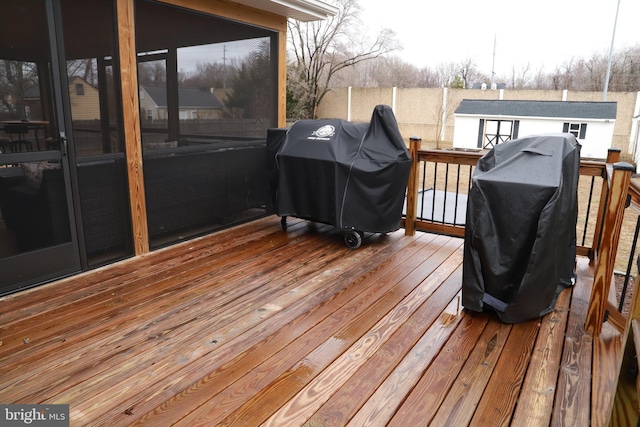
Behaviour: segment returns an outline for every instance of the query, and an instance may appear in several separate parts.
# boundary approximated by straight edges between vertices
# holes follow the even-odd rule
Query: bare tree
[[[551,80],[549,75],[544,72],[544,69],[541,65],[536,71],[535,69],[534,75],[532,81],[532,89],[551,89]]]
[[[624,49],[615,55],[612,66],[611,79],[609,83],[609,88],[614,91],[636,91],[640,90],[640,45],[635,45],[637,46]]]
[[[562,65],[556,67],[554,71],[551,74],[551,89],[556,90],[560,90],[565,89],[574,90],[574,73],[576,69],[576,61],[573,57],[563,63]]]
[[[77,76],[82,78],[89,83],[97,87],[98,82],[97,71],[97,66],[96,62],[94,58],[88,58],[86,59],[81,59],[71,60],[67,61],[66,65],[67,69],[67,74],[69,77],[73,76]]]
[[[442,63],[437,66],[436,71],[438,77],[437,82],[437,87],[448,87],[456,78],[459,74],[460,70],[459,64],[451,62],[447,63]]]
[[[396,56],[380,57],[359,64],[351,68],[359,75],[366,76],[367,83],[366,86],[387,87],[416,87],[418,83],[417,79],[418,73],[417,67],[403,60]]]
[[[381,55],[377,57],[343,68],[334,74],[331,86],[376,87],[436,87],[471,88],[476,83],[490,83],[489,76],[479,71],[472,59],[468,58],[455,62],[442,63],[434,68],[427,66],[419,68],[395,56]],[[607,54],[595,53],[589,58],[570,58],[550,72],[546,73],[543,66],[534,69],[530,63],[518,66],[512,66],[510,74],[497,76],[496,83],[506,83],[512,89],[528,89],[590,91],[602,91],[606,72]],[[640,90],[640,45],[620,51],[614,54],[610,82],[610,89],[619,92]],[[307,117],[303,114],[291,114],[299,104],[291,104],[287,107],[292,117]],[[295,69],[291,63],[289,73],[301,71]]]
[[[357,64],[352,67],[345,68],[336,74],[332,83],[332,87],[343,87],[347,86],[358,87],[399,87],[403,88],[420,87],[440,87],[437,72],[429,67],[419,68],[404,60],[397,56],[393,55],[391,56],[383,56]]]
[[[212,88],[227,88],[232,80],[236,77],[239,70],[242,64],[238,65],[236,59],[229,61],[232,65],[226,64],[221,64],[213,62],[201,63],[197,63],[196,70],[189,73],[184,73],[181,75],[180,82],[181,87],[196,87],[209,89]]]
[[[447,89],[443,87],[440,92],[440,96],[438,98],[438,103],[435,109],[434,115],[435,127],[435,137],[436,149],[441,149],[441,144],[445,137],[444,132],[444,127],[447,122],[450,118],[453,113],[453,109],[452,105],[448,102],[446,102],[445,98],[447,95]]]
[[[474,59],[469,56],[458,63],[457,67],[459,68],[460,77],[464,83],[464,88],[471,88],[473,84],[482,81],[486,79],[486,76],[482,75],[479,71]]]
[[[437,71],[429,67],[424,67],[418,70],[417,83],[417,87],[439,87],[439,82],[438,75]]]
[[[558,90],[565,89],[579,91],[593,91],[598,92],[604,89],[605,79],[609,53],[595,52],[586,58],[571,58],[555,68],[553,72],[545,74],[540,68],[532,79],[527,79],[526,88],[535,89],[549,89]],[[640,46],[626,48],[615,52],[612,58],[612,64],[609,85],[609,89],[616,92],[635,91],[640,90]],[[520,76],[514,69],[512,80],[512,85],[516,89],[521,81]]]
[[[339,71],[364,61],[373,59],[399,49],[399,45],[395,38],[395,33],[388,29],[381,30],[373,40],[366,40],[358,17],[360,9],[357,0],[337,0],[338,11],[337,15],[324,21],[306,22],[292,20],[288,22],[289,45],[294,58],[289,64],[287,76],[289,96],[295,103],[294,111],[289,111],[289,114],[301,118],[315,118],[317,108],[323,98],[330,90],[332,81]]]
[[[509,78],[510,84],[511,89],[522,89],[529,88],[531,85],[532,76],[531,63],[527,63],[520,66],[520,68],[516,68],[516,65],[512,66],[511,74]]]
[[[3,105],[5,110],[10,114],[10,118],[15,118],[22,117],[24,110],[24,101],[27,90],[33,86],[37,86],[38,82],[37,68],[35,63],[9,60],[0,60],[0,101]]]
[[[165,66],[164,61],[151,61],[147,62],[138,62],[138,77],[140,84],[154,85],[166,83],[166,70]]]

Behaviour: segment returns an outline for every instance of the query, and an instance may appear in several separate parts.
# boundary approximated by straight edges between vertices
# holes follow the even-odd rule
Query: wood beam
[[[214,15],[279,31],[286,32],[287,24],[287,18],[276,14],[226,0],[160,0],[161,2]]]
[[[116,0],[116,6],[118,38],[122,92],[123,129],[125,141],[125,149],[127,161],[129,192],[132,220],[133,240],[135,255],[141,255],[149,252],[149,245],[143,171],[139,108],[134,16],[134,0]]]

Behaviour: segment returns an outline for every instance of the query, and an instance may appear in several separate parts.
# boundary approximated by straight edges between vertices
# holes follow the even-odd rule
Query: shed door
[[[513,139],[517,138],[518,121],[508,120],[484,120],[484,135],[482,148],[489,149],[500,143],[503,143]],[[481,126],[483,125],[481,120]]]

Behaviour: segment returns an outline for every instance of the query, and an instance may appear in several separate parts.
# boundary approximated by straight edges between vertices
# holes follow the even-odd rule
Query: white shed
[[[514,100],[485,100],[463,99],[454,114],[454,129],[453,148],[489,149],[497,144],[521,137],[539,134],[568,132],[574,134],[582,145],[581,156],[588,158],[606,158],[607,150],[611,147],[617,110],[617,102],[540,101]]]

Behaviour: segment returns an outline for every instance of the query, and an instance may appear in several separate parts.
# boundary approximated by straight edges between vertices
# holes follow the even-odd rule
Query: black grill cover
[[[500,144],[481,158],[473,175],[473,184],[468,198],[464,253],[462,299],[465,308],[475,311],[482,311],[485,304],[491,307],[503,322],[515,323],[539,317],[553,310],[558,295],[563,288],[573,283],[576,251],[577,189],[580,160],[580,146],[572,134],[554,134],[527,137]]]
[[[270,130],[267,143],[269,153],[276,151],[274,165],[278,171],[270,170],[270,181],[272,189],[276,189],[276,214],[283,216],[292,216],[332,225],[338,228],[368,232],[389,232],[399,229],[411,161],[408,151],[398,129],[396,120],[390,106],[375,106],[370,123],[358,124],[338,119],[322,120],[299,120],[284,134],[282,130]]]

